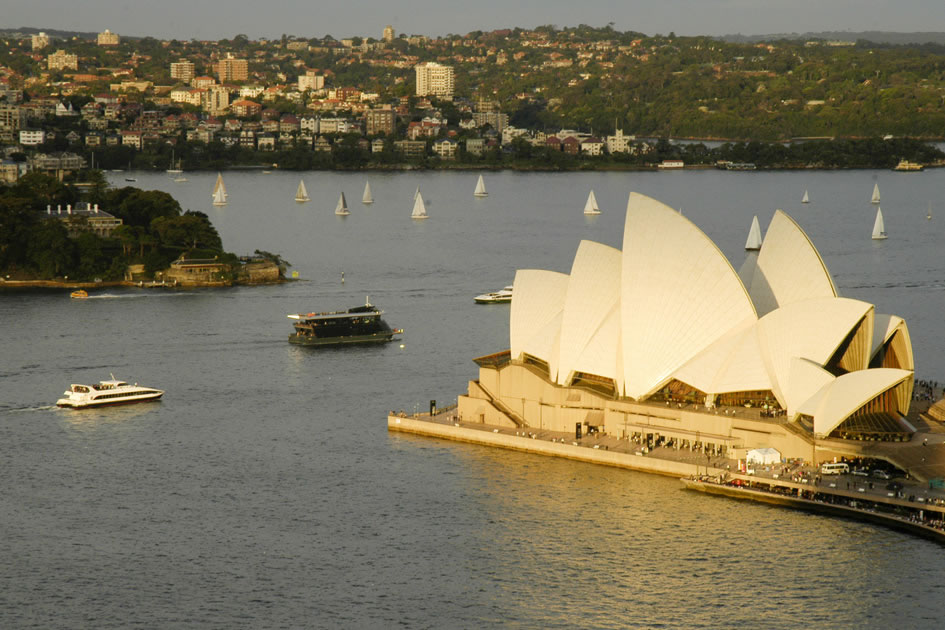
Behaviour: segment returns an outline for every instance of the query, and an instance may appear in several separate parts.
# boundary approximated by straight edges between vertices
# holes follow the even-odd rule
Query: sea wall
[[[724,471],[715,468],[627,453],[573,444],[566,442],[552,442],[523,435],[511,435],[496,430],[490,431],[486,428],[473,428],[440,423],[393,414],[388,416],[388,431],[409,433],[450,440],[521,451],[548,456],[557,457],[675,477],[685,477],[701,474],[718,475]]]

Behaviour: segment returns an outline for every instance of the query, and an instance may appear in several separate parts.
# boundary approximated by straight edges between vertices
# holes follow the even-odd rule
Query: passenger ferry
[[[367,299],[365,305],[352,308],[345,311],[309,313],[305,314],[289,314],[288,318],[297,320],[293,325],[296,331],[288,336],[288,341],[299,345],[316,346],[389,342],[393,340],[395,335],[402,334],[404,329],[393,329],[382,319],[383,311],[376,309]]]
[[[505,303],[511,302],[513,293],[513,286],[506,286],[502,290],[479,295],[474,298],[475,302],[482,304]]]
[[[57,407],[69,407],[77,409],[109,405],[126,404],[150,401],[159,399],[163,394],[163,390],[139,386],[138,384],[131,385],[126,382],[118,380],[112,375],[111,380],[105,380],[96,385],[71,384],[70,389],[63,393],[65,397],[57,400]]]

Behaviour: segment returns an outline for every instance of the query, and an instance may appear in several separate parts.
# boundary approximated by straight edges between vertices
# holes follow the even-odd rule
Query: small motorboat
[[[70,297],[74,299],[82,299],[90,297],[85,290],[80,289],[70,293]]]
[[[484,304],[505,303],[511,302],[513,287],[511,286],[507,286],[500,290],[476,296],[474,299],[476,303]]]

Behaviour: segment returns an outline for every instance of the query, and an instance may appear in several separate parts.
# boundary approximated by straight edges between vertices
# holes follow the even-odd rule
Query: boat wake
[[[85,300],[102,299],[136,299],[145,298],[168,297],[174,297],[186,295],[188,294],[185,292],[145,292],[141,293],[137,293],[117,294],[113,293],[91,294]]]
[[[908,281],[902,282],[877,284],[871,283],[849,284],[840,284],[841,288],[846,289],[889,289],[902,288],[941,289],[945,288],[945,283],[939,280],[931,280],[929,281]]]
[[[0,407],[0,414],[14,413],[48,411],[58,409],[56,405],[45,405],[41,406],[14,407],[5,409]]]

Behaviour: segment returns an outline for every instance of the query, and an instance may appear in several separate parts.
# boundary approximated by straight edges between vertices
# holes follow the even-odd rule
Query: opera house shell
[[[786,457],[811,458],[813,450],[845,454],[843,444],[905,440],[913,430],[906,420],[914,384],[912,347],[905,321],[896,315],[876,314],[871,303],[841,297],[821,256],[802,229],[784,211],[775,211],[759,251],[750,253],[738,272],[709,238],[682,214],[654,199],[633,192],[628,200],[622,250],[589,241],[580,242],[569,274],[540,270],[520,270],[516,273],[511,307],[509,351],[477,359],[481,376],[458,401],[460,414],[472,421],[574,432],[576,425],[617,435],[652,433],[712,445],[715,453],[763,446],[778,447]]]

